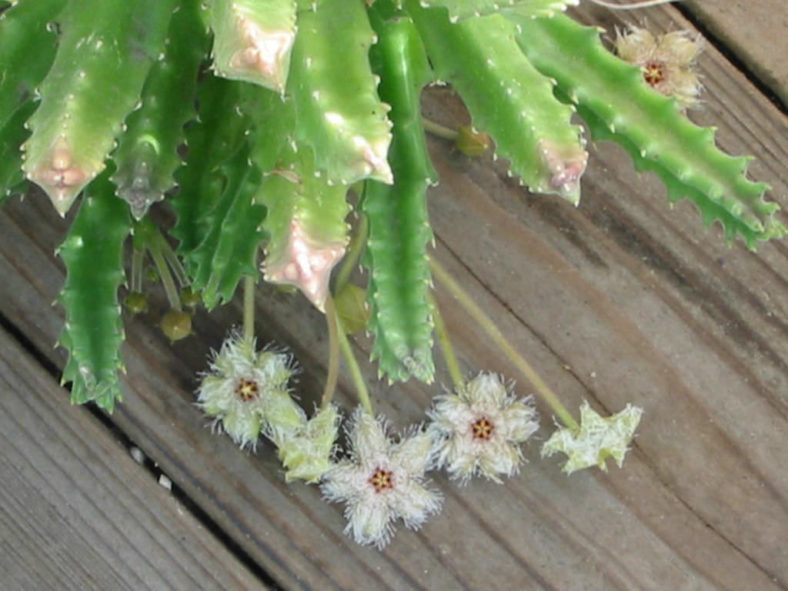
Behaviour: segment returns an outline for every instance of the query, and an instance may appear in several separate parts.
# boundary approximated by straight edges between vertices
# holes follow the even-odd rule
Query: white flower
[[[205,413],[215,418],[214,425],[219,426],[243,448],[255,446],[263,428],[269,436],[298,427],[306,419],[303,411],[290,397],[287,384],[294,371],[289,355],[272,351],[257,351],[254,340],[249,341],[234,333],[223,343],[219,353],[214,352],[210,365],[210,371],[204,375],[198,390],[198,404]]]
[[[497,482],[501,482],[500,476],[511,476],[516,473],[523,459],[519,444],[527,440],[538,428],[537,415],[530,398],[518,399],[509,392],[498,375],[491,373],[481,373],[454,394],[449,394],[438,397],[436,407],[427,414],[432,420],[429,430],[434,435],[436,462],[439,467],[446,467],[451,477],[466,482],[473,476],[479,474]]]
[[[424,486],[424,473],[431,460],[431,438],[427,433],[419,432],[394,443],[387,437],[384,425],[359,407],[352,417],[349,437],[352,448],[350,459],[341,461],[325,475],[321,488],[326,499],[346,503],[345,513],[348,523],[344,533],[352,536],[358,544],[373,544],[381,550],[392,537],[394,520],[402,519],[406,527],[413,529],[419,528],[429,515],[437,512],[442,504],[440,495]]]
[[[285,477],[287,483],[298,478],[310,483],[318,482],[322,477],[332,466],[331,460],[333,455],[337,433],[338,421],[338,413],[335,406],[330,405],[320,411],[308,421],[304,420],[302,424],[297,430],[284,432],[275,437],[274,441],[278,448],[278,456],[286,470]]]
[[[585,400],[580,409],[581,420],[579,433],[568,428],[558,429],[543,446],[541,454],[544,458],[560,451],[569,457],[562,469],[568,474],[578,470],[596,465],[606,472],[606,458],[613,457],[620,469],[628,449],[628,446],[640,421],[643,410],[628,403],[625,409],[610,417],[602,418]]]
[[[701,85],[694,71],[694,62],[701,48],[699,40],[686,31],[675,31],[663,35],[655,36],[646,29],[633,27],[625,34],[619,33],[614,46],[620,58],[634,65],[640,66],[645,81],[661,94],[675,97],[683,108],[693,106],[697,101],[701,89]]]

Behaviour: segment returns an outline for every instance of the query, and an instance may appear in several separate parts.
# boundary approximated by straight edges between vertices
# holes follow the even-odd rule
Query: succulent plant
[[[786,232],[774,216],[778,206],[763,199],[767,185],[746,179],[747,157],[730,157],[715,147],[714,132],[689,122],[676,99],[658,94],[643,79],[642,70],[615,57],[601,43],[598,30],[578,24],[563,11],[578,0],[168,0],[19,0],[0,4],[0,201],[38,184],[62,215],[79,208],[60,252],[69,273],[60,300],[67,313],[61,343],[71,353],[63,378],[72,381],[74,402],[93,400],[108,411],[121,396],[118,376],[123,326],[117,291],[124,281],[123,244],[133,234],[137,264],[132,264],[132,291],[138,294],[141,256],[151,253],[175,311],[183,314],[172,274],[210,309],[232,298],[241,279],[261,275],[267,281],[294,286],[323,311],[332,292],[330,277],[335,265],[364,251],[362,263],[369,270],[368,313],[358,314],[374,337],[373,357],[388,380],[433,380],[433,309],[430,304],[431,272],[428,251],[432,236],[426,205],[428,189],[439,180],[430,162],[419,101],[423,87],[438,82],[451,84],[466,104],[475,128],[493,138],[495,149],[528,189],[578,203],[587,159],[582,128],[571,120],[577,111],[596,139],[613,139],[629,151],[637,167],[660,175],[672,200],[687,198],[695,202],[705,224],[721,222],[728,240],[740,238],[750,247]],[[167,238],[147,218],[150,207],[161,200],[178,218]],[[352,237],[348,217],[354,209],[368,221],[368,229]]]

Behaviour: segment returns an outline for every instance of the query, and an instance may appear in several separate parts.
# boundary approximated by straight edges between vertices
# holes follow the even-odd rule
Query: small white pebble
[[[159,485],[171,491],[172,487],[172,482],[166,475],[162,474],[159,477],[158,481]]]
[[[132,446],[129,451],[132,458],[139,464],[143,464],[145,460],[145,455],[143,451],[139,448],[135,446]]]

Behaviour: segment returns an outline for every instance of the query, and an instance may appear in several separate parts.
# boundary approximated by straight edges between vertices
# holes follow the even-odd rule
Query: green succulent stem
[[[452,342],[438,305],[433,294],[429,294],[429,299],[432,311],[436,335],[451,379],[455,388],[458,389],[464,386],[465,382]]]
[[[370,234],[365,255],[365,263],[370,272],[368,295],[371,313],[368,329],[374,336],[371,358],[377,360],[380,374],[392,381],[403,381],[412,377],[429,384],[433,380],[434,366],[432,355],[432,322],[427,298],[430,282],[427,254],[428,245],[433,239],[427,205],[427,189],[437,181],[437,174],[431,164],[421,121],[420,99],[422,88],[432,80],[430,65],[417,29],[412,20],[399,16],[390,19],[371,18],[379,40],[370,56],[374,68],[381,75],[380,97],[391,106],[390,116],[393,137],[388,156],[396,181],[393,186],[370,180],[367,184],[362,205],[370,224]]]
[[[124,279],[122,259],[123,246],[131,227],[127,205],[113,195],[114,189],[107,174],[102,174],[91,186],[81,201],[76,217],[58,252],[66,267],[66,280],[59,299],[65,310],[66,319],[59,343],[68,350],[69,357],[63,372],[63,382],[72,381],[71,398],[73,403],[80,404],[93,400],[103,409],[110,412],[122,397],[118,372],[124,370],[120,349],[124,338],[121,309],[118,303],[117,292]]]
[[[433,275],[450,293],[504,354],[530,382],[536,391],[551,408],[565,426],[579,433],[579,425],[575,419],[536,371],[517,351],[494,323],[462,288],[450,274],[433,256],[429,260]]]

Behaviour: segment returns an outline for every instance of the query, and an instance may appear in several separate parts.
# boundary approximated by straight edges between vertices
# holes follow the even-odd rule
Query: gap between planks
[[[0,569],[3,573],[3,589],[50,589],[262,589],[267,588],[215,540],[164,488],[156,483],[85,409],[70,406],[67,391],[57,386],[52,377],[4,329],[0,327],[0,472],[3,484],[0,488],[0,517],[4,552],[0,552]]]

